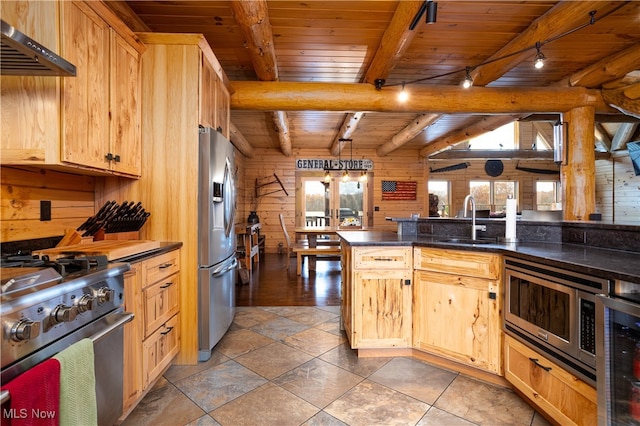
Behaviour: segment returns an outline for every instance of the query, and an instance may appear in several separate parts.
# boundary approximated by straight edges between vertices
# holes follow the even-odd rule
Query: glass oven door
[[[599,295],[596,298],[596,313],[597,375],[598,409],[598,425],[635,425],[640,424],[640,304],[619,298]]]

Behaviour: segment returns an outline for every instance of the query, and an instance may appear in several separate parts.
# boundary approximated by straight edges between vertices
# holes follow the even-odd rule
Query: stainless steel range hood
[[[1,41],[0,64],[0,71],[2,75],[35,76],[76,76],[76,67],[61,57],[17,30],[12,26],[3,20],[0,20],[1,24]]]

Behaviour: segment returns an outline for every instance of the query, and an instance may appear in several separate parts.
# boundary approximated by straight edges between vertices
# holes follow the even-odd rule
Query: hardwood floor
[[[260,262],[254,262],[249,284],[242,285],[239,279],[236,288],[236,306],[336,306],[340,304],[341,269],[340,260],[321,260],[317,261],[316,271],[309,271],[306,262],[301,276],[296,276],[296,257],[289,258],[289,271],[287,272],[286,265],[287,259],[286,254],[267,253],[261,257]]]

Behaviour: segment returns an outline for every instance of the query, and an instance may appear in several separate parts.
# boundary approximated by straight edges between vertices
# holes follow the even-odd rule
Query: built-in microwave
[[[599,293],[607,293],[609,286],[609,280],[514,258],[505,258],[505,298],[504,321],[505,332],[537,351],[541,351],[547,356],[577,376],[594,386],[596,382],[595,295]]]

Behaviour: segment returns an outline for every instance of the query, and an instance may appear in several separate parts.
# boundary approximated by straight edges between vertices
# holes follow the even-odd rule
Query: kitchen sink
[[[445,239],[437,239],[438,242],[448,243],[467,244],[492,244],[497,242],[495,238],[486,239],[488,238],[480,239],[476,239],[474,240],[470,238],[447,238]]]

